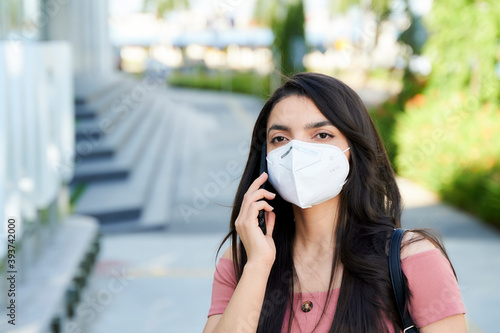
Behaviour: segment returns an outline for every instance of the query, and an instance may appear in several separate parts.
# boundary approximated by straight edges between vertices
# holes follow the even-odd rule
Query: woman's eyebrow
[[[333,126],[333,125],[330,121],[326,120],[323,121],[315,122],[307,124],[305,127],[305,129],[311,129],[320,127],[325,126]]]
[[[269,134],[271,130],[281,130],[291,132],[291,128],[287,126],[278,124],[274,124],[269,128],[268,133]]]

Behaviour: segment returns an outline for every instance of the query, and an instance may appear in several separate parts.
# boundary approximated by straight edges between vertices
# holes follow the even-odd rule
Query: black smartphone
[[[264,142],[262,148],[261,160],[260,169],[259,175],[260,175],[264,172],[267,172],[267,166],[266,155],[267,147],[266,142]],[[258,216],[258,220],[259,226],[262,230],[263,234],[266,235],[267,231],[265,219],[265,210],[260,210]],[[265,189],[267,181],[267,180],[259,187]]]

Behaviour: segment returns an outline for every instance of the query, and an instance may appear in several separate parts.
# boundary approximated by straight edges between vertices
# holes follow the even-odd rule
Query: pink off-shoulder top
[[[461,298],[459,287],[449,263],[440,250],[436,248],[409,256],[402,260],[402,269],[408,280],[409,287],[412,293],[411,303],[409,310],[413,320],[418,327],[423,327],[452,315],[465,314],[465,308]],[[294,310],[294,319],[292,323],[291,332],[311,332],[320,318],[326,299],[326,292],[308,293],[294,294],[293,306]],[[214,276],[211,305],[207,316],[223,313],[237,285],[232,260],[221,257],[218,262]],[[325,312],[315,332],[328,332],[334,316],[340,289],[331,290],[331,295]],[[287,308],[281,333],[287,332],[288,327],[289,309]],[[301,307],[305,301],[311,301],[313,305],[309,312],[302,312]],[[393,325],[388,324],[389,330]]]

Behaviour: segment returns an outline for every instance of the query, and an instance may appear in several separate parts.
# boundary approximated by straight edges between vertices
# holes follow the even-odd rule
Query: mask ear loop
[[[347,150],[350,150],[350,147],[346,148],[345,150],[341,151],[342,154],[336,154],[335,157],[338,156],[339,156],[345,153]],[[339,150],[341,149],[337,147]]]
[[[339,186],[342,186],[346,184],[349,179],[350,178],[346,178],[346,180]],[[344,153],[348,150],[350,150],[350,147],[347,148],[343,151],[341,152]],[[349,160],[347,163],[349,164]],[[350,167],[349,168],[350,170]]]

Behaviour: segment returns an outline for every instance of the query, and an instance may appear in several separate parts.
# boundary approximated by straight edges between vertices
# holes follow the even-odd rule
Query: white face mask
[[[344,153],[348,148],[342,152],[337,146],[326,144],[310,143],[292,139],[289,143],[270,152],[266,158],[270,182],[283,199],[302,208],[308,208],[314,205],[319,204],[332,198],[338,195],[346,181],[349,170],[349,163],[347,158]]]

